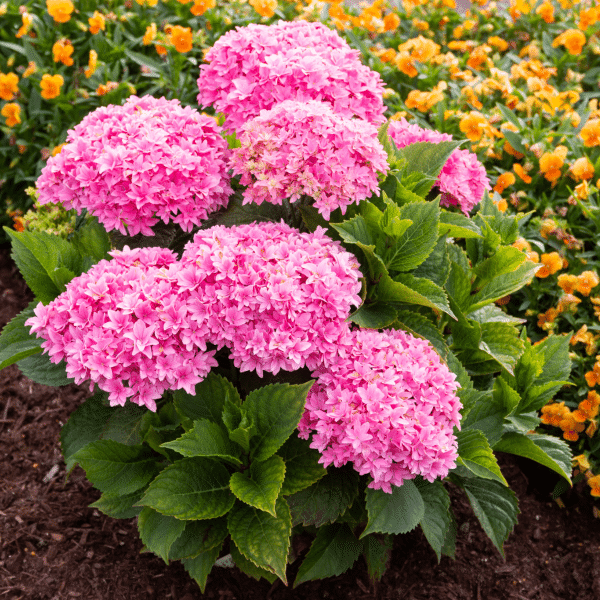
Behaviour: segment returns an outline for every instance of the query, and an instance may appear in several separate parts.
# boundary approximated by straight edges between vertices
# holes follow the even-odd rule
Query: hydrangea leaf
[[[222,544],[221,544],[203,552],[192,558],[186,558],[181,561],[183,566],[191,577],[194,579],[199,586],[202,593],[205,591],[208,577],[221,551]]]
[[[436,326],[428,318],[413,311],[399,311],[395,327],[402,329],[427,339],[438,352],[442,358],[446,359],[448,352],[448,348],[444,337]]]
[[[256,427],[256,433],[251,442],[250,456],[253,461],[264,461],[276,452],[296,429],[302,415],[307,395],[313,383],[312,381],[300,385],[278,384],[265,386],[250,393],[244,403],[244,409]]]
[[[186,527],[181,534],[174,542],[169,551],[169,559],[177,559],[194,558],[200,554],[216,547],[220,547],[228,534],[227,525],[225,517],[215,519],[184,521]]]
[[[481,324],[481,340],[479,344],[479,349],[486,353],[501,364],[512,375],[517,362],[524,350],[524,343],[520,338],[517,329],[512,325],[505,323],[494,322]]]
[[[23,375],[35,382],[44,385],[56,387],[60,387],[71,384],[74,380],[68,377],[66,371],[66,365],[64,361],[56,364],[51,362],[47,354],[36,353],[30,355],[25,358],[20,360],[17,364]]]
[[[89,443],[74,454],[73,458],[85,471],[87,477],[96,488],[103,492],[129,494],[143,487],[154,477],[158,470],[155,457],[149,448],[141,445],[124,445],[113,440],[103,439]]]
[[[88,506],[96,508],[106,515],[116,519],[129,519],[139,515],[143,507],[135,506],[144,493],[140,490],[130,494],[112,493],[103,493],[100,498]]]
[[[228,514],[228,527],[232,540],[243,555],[257,566],[275,574],[286,584],[286,568],[292,527],[290,510],[284,498],[278,498],[276,505],[276,511],[277,517],[238,501]]]
[[[441,287],[445,285],[450,273],[451,263],[447,249],[448,244],[445,236],[439,237],[432,251],[426,259],[416,269],[413,273],[414,276],[429,279]]]
[[[442,210],[438,226],[438,236],[446,235],[453,238],[460,238],[464,239],[475,238],[481,238],[481,230],[473,220],[463,215],[457,213],[453,213]]]
[[[108,252],[111,248],[110,239],[106,230],[98,221],[96,217],[88,217],[83,227],[75,231],[71,240],[73,244],[85,261],[90,263],[85,270],[101,260],[110,258]]]
[[[514,454],[528,458],[554,471],[571,483],[570,477],[572,470],[572,453],[568,444],[564,441],[553,436],[538,434],[529,434],[517,432],[508,432],[503,435],[501,440],[494,445],[494,450]]]
[[[473,287],[474,290],[478,291],[494,279],[502,275],[513,272],[527,260],[526,255],[518,249],[513,247],[501,247],[494,255],[478,264],[472,269],[476,277]]]
[[[363,554],[371,581],[379,581],[382,577],[387,569],[391,560],[391,556],[394,538],[393,535],[372,533],[363,538],[363,545],[364,549]]]
[[[227,431],[224,427],[207,419],[200,419],[193,422],[193,429],[185,433],[180,437],[175,440],[162,444],[161,447],[169,448],[187,457],[205,456],[206,457],[217,457],[240,466],[242,462],[240,459],[241,453],[240,447],[230,441]]]
[[[363,304],[353,313],[348,317],[348,321],[353,322],[363,328],[372,329],[381,329],[389,327],[396,319],[397,314],[395,309],[391,305],[384,302],[374,302],[367,304]]]
[[[280,492],[282,496],[287,496],[305,489],[326,475],[327,471],[319,461],[321,454],[316,450],[310,447],[309,441],[300,439],[295,432],[284,444],[277,453],[284,459],[286,468],[284,481]]]
[[[487,479],[475,478],[456,478],[465,491],[476,515],[484,530],[500,553],[504,557],[503,545],[517,522],[517,515],[519,514],[518,503],[515,493],[501,483]]]
[[[142,541],[147,548],[159,556],[167,563],[169,559],[169,552],[171,547],[175,541],[182,533],[185,527],[186,523],[173,517],[165,516],[148,507],[146,507],[141,510],[137,520],[139,534]]]
[[[244,408],[233,402],[227,398],[223,409],[222,419],[227,429],[229,437],[232,441],[239,444],[247,454],[250,448],[250,439],[257,432],[251,417]]]
[[[348,524],[338,523],[324,525],[318,529],[316,537],[311,546],[299,569],[294,582],[294,588],[304,582],[339,575],[351,568],[361,553],[363,545],[354,535]]]
[[[484,479],[497,481],[507,486],[508,484],[501,472],[493,452],[484,433],[478,430],[459,431],[456,436],[457,437],[459,458],[457,463],[464,466],[479,477]]]
[[[277,516],[275,511],[276,501],[282,486],[285,476],[286,466],[284,460],[277,454],[261,462],[252,462],[249,470],[244,473],[238,472],[232,474],[230,481],[230,488],[237,498],[246,504],[267,512],[273,516]]]
[[[306,526],[311,525],[318,527],[333,522],[351,506],[358,493],[359,478],[358,473],[348,465],[341,468],[330,468],[325,476],[321,478],[309,487],[302,490],[288,497],[289,506],[292,512],[294,525],[301,523]]]
[[[242,572],[258,581],[262,578],[266,579],[271,585],[277,579],[277,575],[259,567],[249,560],[242,554],[234,543],[230,543],[230,549],[231,557],[235,564]]]
[[[439,479],[431,483],[419,478],[415,483],[420,493],[425,505],[425,510],[424,515],[420,522],[421,527],[426,538],[436,554],[439,563],[443,550],[444,543],[450,526],[451,519],[450,508],[450,497],[443,484]]]
[[[25,358],[33,354],[42,353],[41,345],[43,340],[30,334],[28,329],[24,324],[27,319],[34,316],[34,308],[38,303],[34,301],[25,309],[10,321],[2,330],[0,337],[0,370]]]
[[[173,516],[179,519],[210,519],[219,517],[227,513],[234,504],[235,499],[229,488],[229,480],[230,474],[224,465],[209,458],[199,457],[183,459],[174,463],[162,471],[152,482],[139,505],[148,506],[167,516]]]

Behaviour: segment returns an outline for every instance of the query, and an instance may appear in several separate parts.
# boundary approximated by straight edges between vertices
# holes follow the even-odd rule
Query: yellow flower
[[[590,465],[588,460],[584,454],[582,454],[577,456],[573,457],[572,462],[573,460],[573,466],[577,467],[584,471],[590,469]]]
[[[503,172],[498,178],[496,184],[493,189],[493,190],[499,194],[502,194],[506,188],[514,184],[516,180],[515,176],[510,172]]]
[[[3,106],[0,112],[1,115],[6,118],[6,125],[9,127],[13,127],[21,123],[20,114],[21,109],[18,103],[8,103]]]
[[[554,22],[554,6],[547,0],[545,0],[536,10],[536,14],[540,15],[545,22],[549,24]]]
[[[97,65],[97,60],[98,56],[96,51],[90,49],[88,64],[88,68],[84,72],[86,78],[90,78],[94,73],[96,69]]]
[[[0,72],[0,98],[8,101],[12,100],[18,92],[18,84],[19,78],[16,74],[12,73],[5,74]]]
[[[586,42],[586,37],[579,29],[568,29],[555,38],[552,44],[553,47],[557,47],[562,44],[568,51],[571,55],[579,55],[582,51],[583,47]]]
[[[54,62],[62,62],[64,65],[69,66],[73,65],[73,60],[71,57],[74,51],[74,48],[68,39],[61,39],[54,43],[52,50],[53,54]]]
[[[260,16],[267,18],[269,18],[273,16],[278,5],[277,0],[249,0],[249,4],[253,7]]]
[[[88,18],[89,27],[89,31],[93,34],[97,34],[100,30],[105,31],[105,19],[102,13],[95,11],[92,17]]]
[[[48,74],[44,74],[40,83],[41,90],[41,94],[42,98],[47,99],[51,99],[55,98],[60,95],[60,89],[64,82],[64,80],[62,76],[58,74],[52,76]]]
[[[156,38],[157,32],[157,27],[155,23],[151,23],[146,29],[144,36],[142,41],[144,45],[148,45],[152,43],[152,41]]]
[[[196,16],[200,16],[210,9],[214,8],[216,5],[216,0],[194,0],[194,4],[190,10],[192,14]]]
[[[600,119],[594,119],[586,122],[579,134],[583,141],[586,147],[594,147],[600,145]]]
[[[69,21],[75,5],[69,0],[46,0],[46,3],[48,12],[53,18],[56,23],[65,23]]]

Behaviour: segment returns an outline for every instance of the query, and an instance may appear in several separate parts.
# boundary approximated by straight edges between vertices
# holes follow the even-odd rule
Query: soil
[[[562,498],[563,508],[550,497],[552,477],[544,468],[517,462],[510,456],[501,457],[502,471],[520,500],[520,520],[505,546],[505,561],[484,534],[464,497],[456,490],[450,490],[459,530],[455,561],[445,557],[439,563],[419,530],[397,537],[389,569],[379,583],[370,582],[362,557],[349,572],[334,578],[300,585],[297,589],[252,580],[236,570],[214,567],[204,596],[179,563],[165,564],[161,559],[141,551],[135,520],[114,520],[89,507],[99,496],[78,467],[67,480],[59,446],[60,427],[86,396],[86,391],[75,386],[52,388],[32,383],[13,365],[0,372],[0,600],[57,600],[79,598],[90,600],[191,600],[205,598],[224,600],[342,599],[469,600],[591,600],[600,598],[600,520],[594,517],[593,503],[585,483],[578,485]],[[32,299],[11,260],[7,249],[0,247],[0,328]],[[289,567],[291,581],[298,564]]]

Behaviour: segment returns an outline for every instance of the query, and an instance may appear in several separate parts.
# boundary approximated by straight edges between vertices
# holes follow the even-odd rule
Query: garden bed
[[[501,469],[520,502],[519,523],[505,545],[505,562],[483,532],[464,497],[451,492],[459,530],[455,561],[444,556],[440,564],[419,529],[397,538],[390,567],[379,584],[371,585],[361,557],[352,570],[339,577],[303,584],[296,589],[287,588],[279,581],[272,585],[263,580],[258,583],[235,570],[214,568],[204,596],[179,563],[166,567],[160,559],[149,553],[140,554],[142,547],[134,520],[111,520],[89,505],[100,496],[77,467],[67,481],[59,447],[60,427],[86,396],[86,390],[75,386],[53,388],[31,383],[14,365],[0,372],[0,507],[0,600],[40,600],[85,597],[96,600],[131,600],[215,598],[224,599],[344,598],[467,599],[528,599],[561,600],[575,597],[586,600],[600,597],[600,522],[594,516],[587,486],[582,484],[563,499],[563,509],[550,497],[552,475],[541,467],[520,464],[511,456],[501,456]],[[0,328],[31,300],[6,248],[0,250]],[[294,550],[303,553],[309,546],[299,539]]]

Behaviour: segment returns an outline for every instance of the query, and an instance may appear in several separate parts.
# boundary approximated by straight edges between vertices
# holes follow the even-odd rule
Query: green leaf
[[[285,478],[280,493],[283,496],[287,496],[307,488],[327,474],[326,469],[319,462],[321,455],[317,450],[311,448],[308,441],[300,439],[295,432],[283,445],[278,452],[285,462]]]
[[[448,352],[448,348],[444,337],[437,328],[430,320],[416,312],[408,311],[399,311],[397,321],[394,325],[395,328],[399,328],[427,339],[442,357],[446,359]]]
[[[449,275],[444,286],[449,296],[454,302],[460,311],[466,311],[471,303],[471,284],[470,277],[464,269],[458,264],[452,261],[450,268]]]
[[[533,348],[536,354],[543,354],[544,361],[542,370],[535,382],[536,385],[542,385],[547,383],[568,380],[571,370],[571,360],[569,354],[569,335],[565,336],[548,336]]]
[[[167,563],[169,558],[169,551],[174,542],[181,534],[185,527],[186,523],[168,516],[165,516],[145,506],[141,511],[138,517],[138,529],[141,540],[148,549],[158,555]]]
[[[316,537],[299,569],[294,584],[294,588],[303,582],[330,577],[337,576],[351,568],[362,551],[362,544],[354,535],[347,524],[335,523],[331,525],[325,525],[319,528]]]
[[[465,239],[474,238],[482,238],[481,230],[473,220],[463,215],[456,213],[452,213],[442,210],[438,226],[438,235],[442,236],[446,235],[453,238]]]
[[[142,490],[138,490],[130,494],[122,494],[118,492],[109,494],[104,492],[100,498],[88,506],[96,508],[106,515],[116,519],[129,519],[138,516],[143,508],[135,506],[143,494]]]
[[[413,221],[410,218],[402,219],[403,210],[400,206],[388,198],[385,192],[382,194],[386,207],[378,224],[378,230],[383,232],[393,240],[398,240],[413,225]]]
[[[132,493],[144,487],[155,475],[158,471],[155,458],[150,449],[141,445],[129,446],[108,439],[91,442],[76,452],[73,459],[81,465],[91,483],[102,492],[128,494]]]
[[[554,471],[571,483],[570,478],[572,470],[572,454],[569,445],[564,441],[553,436],[537,434],[525,434],[517,432],[508,432],[503,435],[501,441],[494,446],[494,450],[514,454],[528,458]]]
[[[250,393],[244,403],[244,409],[256,427],[256,436],[252,438],[250,456],[253,461],[264,461],[275,453],[295,430],[303,413],[307,395],[314,381],[299,385],[279,384],[269,385],[258,389]]]
[[[302,523],[306,526],[313,525],[317,527],[336,521],[352,504],[358,493],[359,478],[358,473],[348,465],[341,468],[330,468],[326,475],[310,486],[292,495],[287,498],[293,517],[293,525]]]
[[[424,515],[420,522],[421,527],[426,538],[436,554],[439,563],[441,557],[448,530],[449,530],[452,517],[450,511],[450,497],[443,484],[439,479],[431,483],[420,479],[415,482],[425,506]]]
[[[244,557],[234,543],[230,543],[230,549],[231,557],[235,564],[242,572],[258,581],[262,578],[266,579],[271,585],[278,577],[273,573],[257,566],[251,561]]]
[[[514,326],[506,323],[493,322],[491,323],[482,323],[481,328],[482,336],[479,347],[483,351],[496,360],[510,373],[513,374],[515,365],[522,354],[524,350],[524,343],[520,338],[518,332]]]
[[[285,583],[287,582],[286,573],[286,566],[292,528],[290,510],[284,498],[278,498],[276,506],[277,517],[237,501],[228,516],[228,528],[233,541],[244,557],[251,561],[257,566],[275,574]]]
[[[379,581],[382,577],[390,564],[394,537],[390,534],[371,534],[363,538],[364,556],[370,580],[373,581]]]
[[[432,251],[424,262],[420,264],[413,273],[414,276],[431,280],[440,287],[444,286],[449,276],[451,264],[448,254],[446,237],[442,236],[437,241]]]
[[[372,329],[382,329],[390,326],[396,319],[396,310],[390,305],[384,302],[375,302],[361,305],[358,310],[351,314],[347,320],[356,324],[363,328]]]
[[[174,401],[178,412],[193,421],[196,420],[207,419],[215,423],[222,423],[222,416],[225,403],[227,398],[239,405],[241,401],[239,394],[231,382],[223,377],[211,372],[195,389],[195,395],[191,395],[182,390],[174,391]]]
[[[443,289],[427,279],[415,277],[409,274],[400,274],[393,279],[388,275],[383,275],[376,289],[377,299],[382,302],[415,304],[429,307],[445,313],[454,318],[456,317],[450,308],[447,297]]]
[[[500,307],[490,304],[471,312],[466,315],[469,319],[473,320],[481,324],[488,322],[492,322],[505,323],[513,325],[520,325],[526,322],[526,319],[522,319],[506,314]]]
[[[449,157],[455,149],[462,145],[463,141],[444,141],[439,143],[425,142],[419,142],[411,144],[402,148],[397,151],[397,156],[406,160],[407,164],[405,173],[409,174],[414,172],[422,174],[432,180],[432,184],[436,180]]]
[[[460,479],[460,484],[466,492],[475,514],[485,531],[500,553],[504,558],[503,544],[508,538],[516,523],[519,512],[517,499],[513,491],[496,481],[475,478]]]
[[[235,402],[230,401],[227,397],[222,415],[222,419],[227,429],[228,435],[231,440],[241,446],[246,454],[250,452],[250,440],[256,433],[256,428],[252,420],[251,416],[247,414],[246,410]]]
[[[265,511],[276,517],[275,507],[285,476],[286,466],[284,460],[277,454],[264,461],[252,463],[247,474],[239,472],[233,473],[230,480],[230,487],[235,496],[243,502],[260,510]]]
[[[223,464],[208,458],[200,457],[184,458],[172,464],[161,472],[150,485],[140,504],[148,506],[167,516],[171,516],[181,519],[210,519],[219,517],[229,512],[234,503],[235,499],[229,488],[229,473]]]
[[[516,390],[513,389],[503,376],[500,376],[494,379],[493,400],[501,405],[505,416],[512,414],[521,401],[521,398]]]
[[[494,446],[495,443],[499,441],[502,435],[504,419],[507,413],[502,403],[491,399],[488,394],[484,394],[475,402],[461,422],[461,431],[479,430],[484,434],[490,446]]]
[[[497,481],[507,486],[508,485],[498,466],[496,458],[483,432],[476,430],[469,430],[467,431],[461,431],[457,433],[458,450],[459,458],[457,462],[468,469],[480,478]]]
[[[44,385],[56,387],[60,387],[71,384],[74,380],[68,377],[66,373],[66,366],[63,360],[57,364],[51,362],[46,354],[36,353],[38,354],[32,354],[20,360],[17,364],[23,375],[35,382]]]
[[[208,577],[221,551],[222,544],[217,546],[199,554],[192,558],[186,558],[181,561],[183,566],[188,573],[196,582],[199,586],[202,593],[204,594]]]
[[[84,226],[75,232],[71,238],[71,242],[81,256],[85,258],[89,257],[90,261],[89,267],[101,260],[110,258],[108,253],[111,248],[110,240],[105,228],[94,217],[87,220]]]
[[[504,136],[511,146],[518,152],[525,154],[527,150],[524,145],[521,136],[517,133],[503,128],[502,132]]]
[[[24,324],[27,319],[34,316],[34,309],[38,302],[34,301],[25,309],[15,317],[4,327],[0,336],[0,370],[25,358],[33,354],[42,352],[41,345],[43,340],[30,334],[28,329]]]
[[[134,62],[142,66],[158,72],[164,72],[166,67],[163,63],[157,61],[145,55],[129,50],[125,49],[124,51],[127,57]]]
[[[173,441],[165,443],[160,446],[172,449],[186,457],[191,457],[200,456],[221,458],[236,465],[241,465],[242,461],[240,460],[241,452],[240,448],[233,445],[229,438],[228,434],[224,427],[207,419],[194,420],[193,429],[185,433],[180,437]]]
[[[169,558],[175,560],[187,558],[194,558],[200,554],[216,547],[220,547],[228,534],[226,519],[222,517],[217,519],[212,519],[197,521],[184,521],[186,527],[181,534],[172,545],[169,551]]]
[[[501,102],[497,102],[496,106],[500,111],[504,118],[505,119],[520,129],[522,128],[522,123],[514,112],[509,108]]]
[[[407,533],[416,527],[424,516],[425,512],[425,504],[415,484],[409,480],[405,480],[401,486],[392,486],[392,493],[387,493],[379,489],[366,488],[366,504],[369,517],[367,525],[360,538],[374,532],[394,534]]]
[[[440,213],[439,202],[414,202],[402,206],[400,213],[401,221],[411,220],[412,224],[396,239],[392,237],[388,242],[389,246],[382,255],[383,262],[389,271],[411,271],[421,264],[430,254],[435,246],[438,238],[437,227]]]
[[[493,256],[480,263],[473,268],[473,273],[477,276],[473,285],[474,290],[479,290],[494,279],[504,274],[513,272],[527,260],[526,255],[515,247],[501,247]]]

